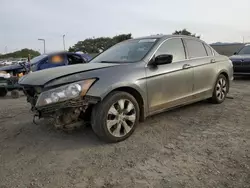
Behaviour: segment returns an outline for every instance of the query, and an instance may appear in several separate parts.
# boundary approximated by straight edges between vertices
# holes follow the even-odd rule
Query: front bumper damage
[[[30,102],[32,106],[32,109],[31,109],[34,113],[34,117],[33,122],[37,124],[38,120],[42,118],[47,119],[49,119],[52,124],[58,129],[61,129],[67,131],[73,130],[80,127],[90,120],[91,112],[93,106],[101,100],[97,97],[85,96],[84,97],[80,97],[75,99],[68,100],[63,102],[57,103],[36,108],[34,105],[35,101],[36,102],[35,98],[27,98],[28,102]]]

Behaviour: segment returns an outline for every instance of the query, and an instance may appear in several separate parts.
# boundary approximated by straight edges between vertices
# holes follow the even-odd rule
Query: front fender
[[[110,85],[102,89],[100,87],[101,84],[98,84],[98,80],[94,85],[87,93],[88,96],[97,97],[102,101],[105,97],[113,91],[116,90],[126,91],[127,89],[128,93],[129,93],[133,95],[134,94],[130,93],[132,89],[138,93],[141,97],[143,104],[142,109],[143,111],[141,115],[141,120],[143,121],[146,116],[147,118],[148,111],[147,94],[146,79],[142,79],[144,80],[137,80],[136,82],[132,83],[128,82],[124,82],[116,83],[112,85]],[[97,85],[95,85],[96,83]]]
[[[111,92],[114,90],[121,88],[127,87],[131,88],[135,90],[142,96],[145,105],[146,99],[146,82],[143,80],[138,80],[134,82],[136,83],[125,82],[115,83],[111,85],[109,85],[107,84],[106,86],[101,84],[101,81],[100,84],[98,80],[90,89],[87,93],[87,95],[91,96],[98,97],[102,100]]]

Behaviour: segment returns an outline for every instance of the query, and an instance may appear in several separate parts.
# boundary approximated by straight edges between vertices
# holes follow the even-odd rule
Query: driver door
[[[161,45],[155,54],[155,57],[159,55],[165,54],[169,54],[173,55],[173,59],[172,63],[168,64],[153,66],[148,65],[146,69],[147,79],[147,86],[149,114],[157,113],[166,109],[186,103],[192,99],[193,81],[193,68],[186,61],[186,54],[182,39],[180,38],[173,38],[165,41]]]

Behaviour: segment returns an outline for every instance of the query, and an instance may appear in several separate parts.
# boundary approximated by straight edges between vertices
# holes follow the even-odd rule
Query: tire
[[[8,92],[7,89],[3,88],[0,88],[0,97],[5,97],[6,96]]]
[[[215,104],[219,104],[223,102],[225,99],[229,90],[229,82],[227,78],[222,74],[220,74],[217,79],[214,87],[213,95],[211,99],[211,102]]]
[[[115,91],[110,93],[104,100],[95,105],[92,112],[91,119],[92,128],[96,135],[102,140],[110,143],[119,142],[124,140],[128,138],[134,131],[139,121],[139,117],[140,111],[138,103],[134,97],[128,93],[119,91]]]
[[[20,94],[18,90],[12,90],[11,92],[11,96],[14,100],[15,99],[20,97]]]

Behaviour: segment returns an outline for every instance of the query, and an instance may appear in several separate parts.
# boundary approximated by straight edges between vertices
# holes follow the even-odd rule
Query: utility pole
[[[245,37],[243,35],[243,45],[245,42]]]
[[[65,33],[63,36],[63,42],[64,52],[65,50]]]
[[[46,51],[45,50],[45,39],[39,39],[37,40],[43,41],[44,45],[44,55]]]

